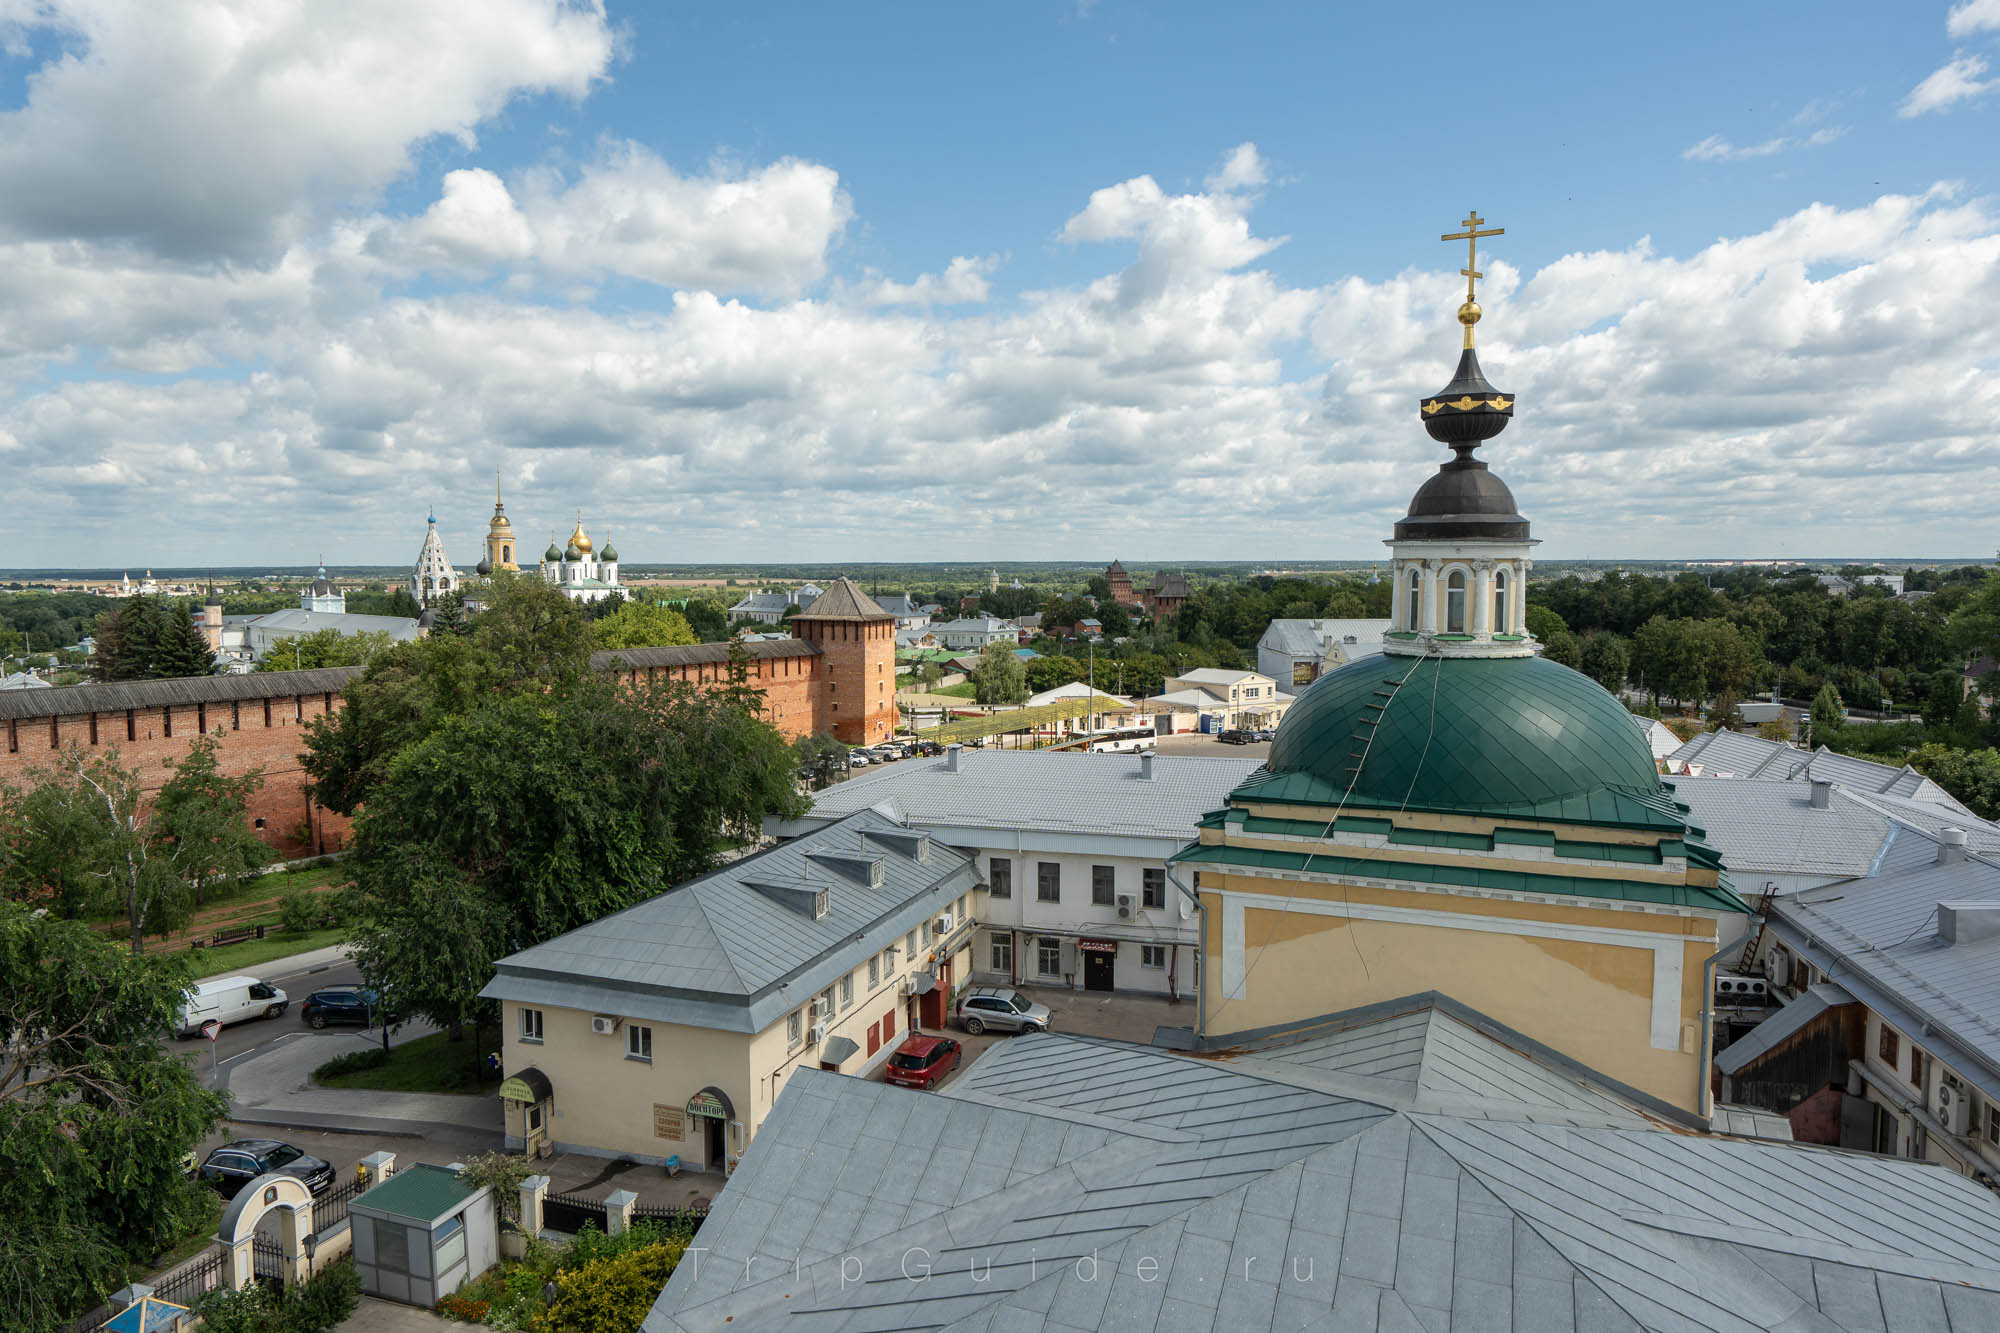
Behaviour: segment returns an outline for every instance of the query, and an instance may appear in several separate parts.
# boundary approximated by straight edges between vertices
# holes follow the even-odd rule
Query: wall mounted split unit
[[[933,923],[933,934],[941,937],[949,934],[954,929],[954,918],[949,912],[938,916]]]
[[[816,1022],[811,1026],[809,1034],[809,1041],[814,1044],[820,1043],[825,1039],[829,1026],[823,1022]]]
[[[618,1021],[614,1016],[603,1014],[592,1015],[591,1025],[592,1032],[597,1035],[614,1035]]]
[[[1135,900],[1133,896],[1128,894],[1117,894],[1116,899],[1117,917],[1122,920],[1131,920],[1135,914]]]

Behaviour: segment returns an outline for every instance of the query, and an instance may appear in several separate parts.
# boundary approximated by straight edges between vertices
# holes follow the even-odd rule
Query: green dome
[[[544,555],[544,560],[551,563],[560,561],[563,556],[563,552],[552,541]]]
[[[1661,784],[1649,744],[1624,707],[1597,683],[1575,671],[1540,657],[1492,658],[1420,658],[1369,656],[1323,677],[1303,691],[1280,726],[1265,767],[1273,774],[1306,773],[1344,791],[1365,751],[1353,794],[1368,804],[1427,809],[1493,810],[1572,797],[1610,788],[1652,796]]]
[[[619,557],[614,547],[608,544],[600,554],[600,561],[607,563],[616,563]]]

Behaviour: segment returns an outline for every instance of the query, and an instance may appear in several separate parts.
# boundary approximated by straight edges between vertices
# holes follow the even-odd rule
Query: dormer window
[[[829,894],[827,890],[822,889],[814,895],[812,906],[812,916],[815,921],[825,918],[829,910]]]

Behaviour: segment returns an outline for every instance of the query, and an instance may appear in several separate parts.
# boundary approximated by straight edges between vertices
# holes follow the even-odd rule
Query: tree
[[[1025,678],[1027,689],[1033,693],[1040,693],[1063,685],[1085,680],[1088,674],[1086,664],[1076,658],[1065,655],[1044,655],[1025,664]]]
[[[1018,704],[1028,697],[1025,667],[1012,645],[1005,642],[990,643],[982,650],[977,665],[971,673],[975,687],[975,699],[982,704]]]
[[[176,878],[186,886],[193,904],[199,907],[209,886],[259,870],[271,861],[270,849],[253,833],[248,812],[250,799],[264,785],[261,769],[236,778],[221,773],[217,760],[219,741],[210,735],[197,740],[173,769],[173,776],[160,788],[153,801],[147,834],[158,855],[165,855]]]
[[[816,791],[846,775],[848,747],[827,730],[801,736],[792,744],[798,772]]]
[[[126,1281],[127,1265],[174,1241],[215,1214],[214,1199],[182,1173],[179,1160],[221,1121],[224,1099],[204,1089],[187,1063],[163,1049],[157,1035],[171,1026],[191,978],[179,962],[134,957],[85,925],[36,914],[22,904],[0,901],[0,1138],[7,1168],[0,1171],[0,1214],[16,1220],[0,1229],[0,1308],[13,1312],[8,1327],[52,1333]]]
[[[446,715],[388,759],[355,824],[356,951],[370,980],[398,997],[398,1009],[450,1027],[479,1014],[476,992],[490,978],[493,961],[626,907],[712,868],[729,842],[759,836],[765,815],[794,816],[803,810],[793,752],[776,732],[725,697],[680,684],[625,686],[606,674],[593,674],[513,691],[470,711]]]
[[[429,632],[432,636],[465,636],[471,633],[471,618],[466,606],[463,589],[455,589],[438,598],[432,608],[432,621]]]
[[[1936,743],[1926,743],[1911,753],[1908,762],[1964,804],[1982,819],[1992,820],[2000,817],[2000,752],[1993,749],[1955,749]]]
[[[154,676],[153,664],[167,620],[166,608],[160,599],[135,595],[99,616],[94,633],[97,649],[92,664],[100,679],[110,681],[146,679]]]
[[[1717,695],[1710,714],[1708,729],[1714,731],[1735,730],[1743,727],[1743,719],[1739,709],[1738,697],[1732,690],[1725,688]]]
[[[1583,663],[1582,645],[1577,636],[1566,629],[1557,629],[1544,640],[1544,656],[1549,660],[1580,671]]]
[[[166,612],[149,674],[156,678],[173,678],[210,675],[214,673],[214,653],[194,624],[191,603],[182,603]]]
[[[1812,702],[1810,713],[1812,733],[1815,743],[1822,743],[1836,735],[1845,723],[1845,712],[1840,695],[1832,683],[1822,686]]]
[[[386,631],[366,631],[354,634],[332,627],[299,636],[290,636],[273,641],[256,669],[264,672],[364,665],[393,642]]]
[[[592,640],[598,649],[611,649],[694,644],[700,642],[686,618],[676,611],[655,603],[626,600],[610,614],[591,625]]]
[[[730,628],[725,609],[704,597],[690,597],[681,610],[688,624],[700,642],[719,642],[730,637]]]
[[[1614,633],[1598,632],[1587,635],[1582,642],[1581,670],[1609,691],[1616,693],[1625,687],[1630,666],[1630,653],[1627,641]]]
[[[487,605],[473,621],[471,636],[476,647],[492,659],[494,668],[505,680],[550,682],[575,677],[588,669],[592,629],[578,604],[539,576],[495,575],[489,584]]]
[[[1552,636],[1569,628],[1563,618],[1547,606],[1539,603],[1530,603],[1526,610],[1526,622],[1529,633],[1537,640],[1547,643]]]

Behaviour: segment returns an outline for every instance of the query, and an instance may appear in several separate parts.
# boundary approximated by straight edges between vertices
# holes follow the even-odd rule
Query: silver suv
[[[965,1031],[976,1036],[988,1029],[1023,1033],[1048,1031],[1052,1014],[1046,1005],[1031,1002],[1013,990],[1002,987],[974,987],[961,996],[957,1012]]]

